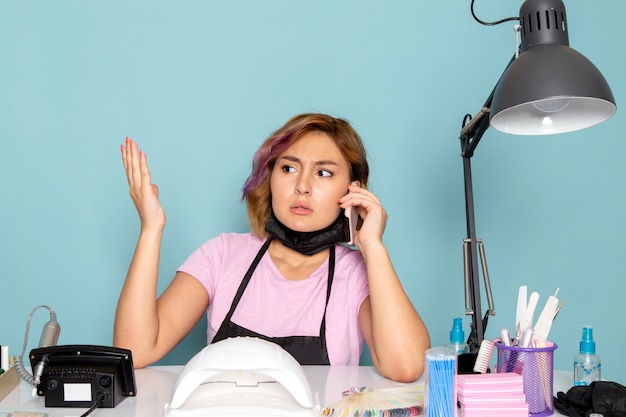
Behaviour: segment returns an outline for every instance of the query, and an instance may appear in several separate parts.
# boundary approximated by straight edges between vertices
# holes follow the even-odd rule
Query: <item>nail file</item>
[[[527,328],[533,328],[534,314],[536,307],[538,302],[539,296],[538,292],[532,292],[529,297],[529,299],[526,310],[526,324]]]
[[[554,318],[559,306],[559,300],[555,296],[551,295],[548,299],[538,319],[534,329],[534,339],[546,340],[550,331]]]
[[[516,315],[516,334],[515,339],[518,343],[526,327],[526,318],[527,296],[527,286],[520,286],[518,294],[517,308]]]
[[[501,335],[502,343],[506,346],[511,346],[511,340],[508,328],[502,328],[501,331]]]

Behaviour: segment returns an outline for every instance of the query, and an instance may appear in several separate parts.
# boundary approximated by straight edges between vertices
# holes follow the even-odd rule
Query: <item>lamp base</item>
[[[473,370],[477,357],[477,353],[464,353],[458,355],[457,360],[457,374],[474,374],[478,373]]]

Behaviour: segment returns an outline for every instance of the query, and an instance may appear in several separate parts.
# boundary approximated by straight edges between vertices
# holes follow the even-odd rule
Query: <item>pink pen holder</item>
[[[529,417],[540,417],[552,415],[554,411],[553,396],[553,363],[554,351],[558,348],[557,344],[547,341],[540,347],[530,347],[526,348],[510,346],[506,346],[500,342],[496,342],[497,354],[497,373],[513,372],[523,376],[524,391],[529,408]]]

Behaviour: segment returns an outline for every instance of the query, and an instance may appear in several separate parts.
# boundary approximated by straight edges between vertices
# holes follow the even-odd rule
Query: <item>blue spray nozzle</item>
[[[454,318],[453,320],[453,324],[452,328],[450,332],[450,342],[453,343],[464,343],[465,336],[464,333],[462,326],[462,319],[460,318]]]
[[[588,326],[584,326],[582,330],[582,338],[580,342],[580,353],[587,354],[595,354],[595,342],[593,339],[593,332],[592,327]]]

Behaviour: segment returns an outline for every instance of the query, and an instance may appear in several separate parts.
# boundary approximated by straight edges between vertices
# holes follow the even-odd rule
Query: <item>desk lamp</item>
[[[593,126],[610,118],[616,111],[615,101],[607,82],[597,68],[581,54],[569,47],[568,28],[564,3],[560,0],[524,0],[518,16],[494,22],[483,22],[475,16],[472,0],[471,11],[476,21],[485,25],[493,25],[513,20],[519,20],[516,30],[521,39],[514,55],[477,116],[465,115],[460,135],[464,173],[467,233],[464,243],[465,293],[466,315],[472,315],[471,331],[468,340],[472,356],[476,354],[483,340],[488,318],[495,313],[482,241],[476,237],[470,160],[481,138],[490,125],[497,130],[510,134],[525,135],[544,135],[568,132]],[[478,249],[480,253],[481,264],[489,307],[481,321],[481,293],[478,272]]]

